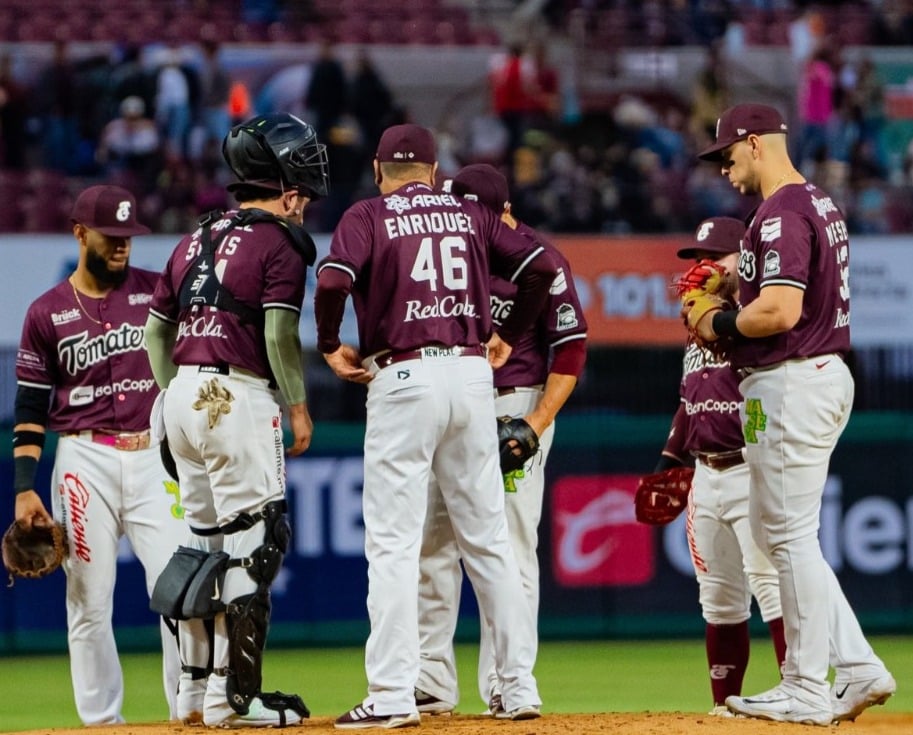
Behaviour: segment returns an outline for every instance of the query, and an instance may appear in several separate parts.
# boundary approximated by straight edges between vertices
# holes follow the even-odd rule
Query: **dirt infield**
[[[499,721],[476,715],[456,715],[448,717],[424,717],[420,729],[403,730],[409,732],[451,733],[458,735],[600,735],[608,733],[629,735],[770,735],[831,732],[837,735],[904,735],[913,732],[913,713],[867,712],[855,722],[825,728],[743,719],[724,719],[691,713],[665,712],[643,713],[577,714],[547,714],[537,720],[519,722]],[[208,732],[202,728],[192,728],[169,723],[150,723],[99,728],[107,735],[186,735]],[[308,720],[300,726],[288,729],[303,735],[327,735],[341,732],[334,729],[332,718],[319,717]],[[87,729],[52,729],[36,730],[18,735],[86,735]],[[255,732],[254,727],[236,732]]]

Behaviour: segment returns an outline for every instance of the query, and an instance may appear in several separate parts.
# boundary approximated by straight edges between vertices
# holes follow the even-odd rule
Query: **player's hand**
[[[706,342],[712,342],[718,339],[718,335],[712,329],[713,315],[722,310],[720,306],[700,301],[686,301],[681,310],[681,315],[686,327],[692,335]]]
[[[287,450],[288,456],[296,456],[301,454],[309,448],[311,442],[313,431],[313,422],[309,414],[306,403],[295,404],[289,407],[289,420],[290,426],[293,436],[293,444]]]
[[[35,525],[41,527],[50,527],[53,523],[53,519],[47,511],[39,495],[33,490],[21,492],[16,495],[15,506],[15,520],[21,525],[28,529]]]
[[[364,384],[370,382],[373,378],[370,372],[361,366],[361,356],[353,346],[343,344],[335,351],[331,353],[324,353],[324,358],[335,374],[342,379]]]
[[[488,351],[487,356],[488,361],[492,368],[496,369],[504,365],[512,352],[512,347],[501,339],[495,332],[487,344]]]

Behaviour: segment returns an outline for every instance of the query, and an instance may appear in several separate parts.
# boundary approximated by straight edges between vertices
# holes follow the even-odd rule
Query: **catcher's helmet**
[[[227,163],[243,184],[265,184],[275,186],[281,182],[288,186],[306,189],[312,198],[326,196],[329,189],[328,163],[325,145],[318,142],[316,132],[311,125],[288,113],[275,113],[259,116],[233,127],[223,141],[222,154]]]

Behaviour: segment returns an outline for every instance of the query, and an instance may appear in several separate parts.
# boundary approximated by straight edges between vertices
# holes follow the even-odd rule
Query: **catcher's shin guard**
[[[236,532],[244,534],[247,538],[241,540],[241,548],[245,546],[244,541],[258,534],[262,524],[263,542],[243,558],[234,558],[229,561],[229,568],[242,567],[257,586],[252,593],[240,595],[231,600],[226,607],[228,647],[227,696],[232,708],[240,714],[247,714],[251,699],[261,695],[262,677],[262,657],[268,631],[271,608],[269,588],[278,574],[291,537],[290,527],[286,518],[284,500],[267,504],[259,513],[247,517],[255,519],[253,525],[239,528]],[[233,530],[227,529],[225,534],[232,534]]]

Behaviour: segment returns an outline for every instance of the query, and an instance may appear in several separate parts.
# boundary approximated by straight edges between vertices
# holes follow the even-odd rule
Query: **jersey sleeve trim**
[[[356,275],[354,269],[337,262],[329,262],[323,264],[317,271],[317,276],[326,268],[331,268],[339,270],[349,275],[353,283],[356,279]]]
[[[785,278],[778,278],[763,281],[761,284],[761,288],[772,285],[784,285],[794,287],[803,290],[807,289],[807,285],[803,282]]]
[[[159,320],[173,324],[177,324],[179,322],[175,319],[173,319],[156,310],[157,309],[150,308],[149,313],[159,319]]]
[[[582,332],[565,336],[555,340],[550,343],[552,347],[555,347],[569,342],[575,340],[584,340],[588,337],[586,332]]]
[[[23,387],[50,391],[55,387],[50,384],[44,384],[21,380],[17,380],[17,385]]]
[[[300,313],[300,308],[293,305],[281,302],[270,302],[262,304],[263,310],[272,309],[282,309],[290,311],[297,313]]]
[[[513,283],[520,274],[526,268],[529,263],[545,251],[543,247],[539,246],[523,261],[509,279]]]

